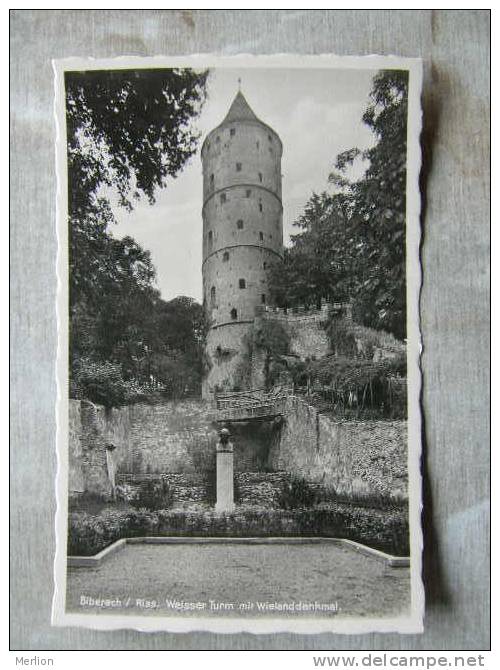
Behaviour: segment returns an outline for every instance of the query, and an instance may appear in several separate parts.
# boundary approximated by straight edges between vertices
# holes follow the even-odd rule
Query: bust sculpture
[[[219,434],[219,441],[217,444],[217,452],[226,452],[233,453],[233,445],[230,441],[230,431],[226,428],[222,428]]]
[[[217,492],[216,507],[216,512],[232,512],[234,509],[234,490],[233,467],[233,445],[230,441],[230,431],[226,428],[222,428],[219,434],[219,439],[216,450],[216,488]]]

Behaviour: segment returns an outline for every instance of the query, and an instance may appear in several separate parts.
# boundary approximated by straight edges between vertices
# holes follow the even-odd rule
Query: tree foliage
[[[69,72],[65,75],[68,170],[68,203],[70,234],[70,256],[71,300],[77,300],[83,294],[90,298],[100,290],[99,281],[103,273],[112,269],[108,263],[109,225],[115,221],[111,197],[116,197],[118,204],[130,210],[134,202],[145,196],[153,204],[157,189],[164,187],[168,179],[176,176],[196,150],[198,138],[190,123],[199,113],[205,98],[206,72],[196,73],[189,69],[158,69]]]
[[[254,323],[250,331],[250,334],[253,347],[264,351],[271,356],[285,355],[288,351],[290,342],[290,338],[287,332],[279,322],[264,320]]]
[[[345,416],[360,417],[360,413],[367,409],[372,418],[406,418],[406,394],[393,394],[394,378],[406,376],[406,359],[404,354],[391,359],[374,360],[341,356],[325,357],[317,360],[299,361],[288,365],[288,373],[295,384],[296,392],[303,392],[307,388],[309,402],[326,412],[333,410],[337,416]]]
[[[155,272],[150,255],[131,236],[116,240],[111,231],[117,206],[130,210],[141,197],[153,204],[157,191],[178,174],[196,150],[199,137],[191,122],[199,113],[205,98],[207,72],[197,73],[188,69],[67,72],[65,77],[67,133],[70,301],[70,356],[74,384],[97,399],[93,379],[109,390],[113,404],[125,400],[130,381],[145,382],[153,377],[173,391],[181,377],[183,391],[199,384],[199,340],[203,335],[201,307],[187,297],[165,303],[154,286]]]
[[[350,240],[350,199],[343,194],[331,195],[325,192],[313,195],[306,205],[304,211],[294,225],[301,231],[294,235],[292,246],[285,249],[283,265],[274,264],[270,271],[270,281],[273,299],[278,306],[286,307],[304,304],[319,304],[322,298],[334,300],[345,299],[352,291],[353,257]]]
[[[250,342],[252,350],[260,350],[264,355],[264,379],[266,388],[270,387],[274,381],[273,378],[271,366],[273,360],[287,354],[290,346],[290,338],[287,332],[280,323],[266,320],[262,320],[254,323],[250,331]]]
[[[363,153],[362,157],[369,163],[364,177],[350,186],[353,204],[352,221],[357,240],[356,249],[356,259],[360,274],[357,295],[358,303],[362,308],[363,319],[367,324],[386,329],[403,339],[406,333],[405,235],[406,203],[407,111],[408,75],[405,71],[389,70],[380,72],[374,79],[371,94],[371,102],[363,117],[363,121],[372,131],[376,139],[375,145]],[[350,155],[337,158],[336,167],[343,171],[354,158]]]
[[[70,393],[72,397],[88,399],[106,407],[111,407],[123,404],[134,397],[133,388],[123,378],[122,371],[120,365],[109,361],[97,362],[89,358],[83,357],[76,359],[72,376]]]
[[[171,397],[198,395],[201,390],[203,347],[206,327],[203,308],[193,298],[179,297],[167,303],[154,293],[143,295],[130,296],[126,301],[121,295],[118,302],[113,300],[113,295],[103,296],[102,308],[94,312],[80,303],[73,314],[72,323],[74,335],[72,343],[72,396],[85,397],[101,404],[112,406],[122,404],[143,393],[143,387],[159,387]]]
[[[272,268],[270,277],[275,300],[283,306],[318,302],[321,297],[336,300],[353,299],[357,316],[367,325],[388,330],[402,340],[406,336],[405,265],[406,158],[407,102],[408,81],[406,72],[393,70],[379,72],[374,78],[368,106],[362,119],[374,135],[374,145],[362,153],[357,147],[344,152],[336,158],[334,170],[328,180],[337,188],[335,193],[313,194],[295,225],[301,230],[292,237],[292,246],[285,251],[284,269]],[[362,177],[354,182],[348,179],[349,168],[357,161],[364,161],[367,167]]]

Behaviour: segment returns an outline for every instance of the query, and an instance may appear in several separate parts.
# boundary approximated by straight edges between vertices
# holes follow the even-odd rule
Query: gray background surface
[[[11,309],[11,498],[11,647],[17,650],[94,649],[487,649],[489,644],[489,11],[282,10],[258,11],[221,10],[143,11],[95,10],[16,10],[11,13]],[[103,632],[50,626],[53,574],[56,454],[55,450],[56,258],[53,78],[50,59],[72,56],[173,55],[194,53],[282,53],[391,54],[423,57],[425,64],[424,89],[423,247],[424,282],[421,302],[424,382],[425,574],[427,605],[424,634],[411,636],[385,635],[346,636],[325,634],[314,636],[288,635],[147,634],[130,631]]]

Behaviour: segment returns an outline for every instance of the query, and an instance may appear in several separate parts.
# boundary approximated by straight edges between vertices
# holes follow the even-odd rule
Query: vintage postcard
[[[59,296],[57,538],[53,624],[111,629],[236,632],[422,632],[424,599],[421,577],[420,374],[419,298],[421,61],[394,57],[195,56],[176,58],[69,59],[55,62],[58,194],[57,208]]]

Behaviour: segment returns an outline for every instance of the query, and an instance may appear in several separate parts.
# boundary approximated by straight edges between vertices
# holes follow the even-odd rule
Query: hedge
[[[409,555],[409,531],[407,511],[401,508],[383,511],[340,504],[322,504],[315,507],[285,510],[254,508],[238,508],[232,513],[217,513],[212,509],[201,508],[195,509],[149,511],[145,510],[105,510],[98,515],[92,515],[85,512],[70,513],[68,532],[68,555],[94,555],[116,540],[127,537],[148,536],[258,537],[269,536],[277,537],[298,536],[307,537],[320,536],[350,539],[395,555]]]

